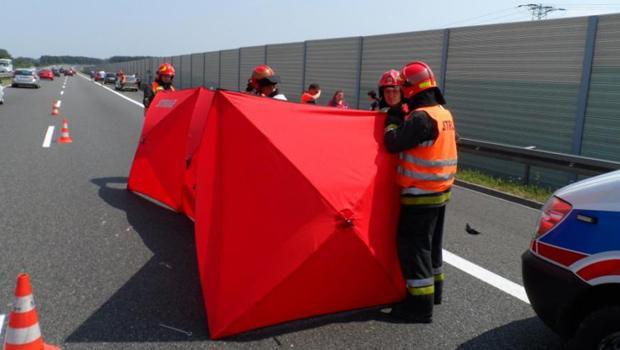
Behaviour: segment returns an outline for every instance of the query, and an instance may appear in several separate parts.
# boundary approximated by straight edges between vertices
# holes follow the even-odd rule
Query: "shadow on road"
[[[563,342],[562,339],[545,326],[540,319],[536,317],[515,321],[505,325],[488,331],[460,345],[457,349],[460,350],[501,349],[506,350],[543,350],[561,350]]]
[[[109,177],[90,180],[99,187],[98,194],[108,204],[125,212],[129,223],[153,254],[152,258],[122,287],[103,305],[66,339],[67,342],[138,342],[203,340],[207,339],[206,320],[198,275],[194,242],[193,223],[184,216],[158,206],[126,190],[127,177]],[[161,327],[159,323],[192,332],[191,337],[179,332]]]

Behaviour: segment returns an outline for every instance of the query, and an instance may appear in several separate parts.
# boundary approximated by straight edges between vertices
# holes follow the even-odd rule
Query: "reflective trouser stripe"
[[[435,275],[439,274],[443,272],[443,267],[441,266],[437,267],[433,267],[432,269],[432,273]]]
[[[406,281],[407,285],[407,287],[423,287],[427,286],[432,285],[434,281],[433,278],[427,278],[423,279],[410,279]]]
[[[8,328],[6,332],[5,340],[6,344],[17,345],[27,344],[41,338],[41,334],[38,322],[34,325],[29,327],[21,328]]]
[[[439,195],[415,197],[401,196],[401,204],[410,205],[435,205],[442,204],[449,201],[451,197],[451,192],[446,192],[448,193],[443,193]]]
[[[444,281],[445,277],[444,273],[438,273],[440,274],[435,274],[434,277],[434,282],[440,282]]]
[[[421,287],[409,287],[408,290],[411,295],[415,296],[430,295],[434,294],[434,285],[429,285],[431,286]]]

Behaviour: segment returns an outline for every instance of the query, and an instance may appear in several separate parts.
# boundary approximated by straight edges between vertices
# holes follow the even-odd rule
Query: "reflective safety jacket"
[[[452,114],[441,105],[436,105],[418,108],[414,111],[423,111],[437,123],[438,135],[434,141],[428,141],[399,153],[398,173],[397,182],[401,186],[403,195],[421,196],[446,194],[434,199],[426,198],[432,202],[425,203],[424,196],[416,200],[414,196],[408,201],[412,202],[402,204],[441,204],[449,199],[449,191],[455,179],[457,168],[457,157],[456,134]]]

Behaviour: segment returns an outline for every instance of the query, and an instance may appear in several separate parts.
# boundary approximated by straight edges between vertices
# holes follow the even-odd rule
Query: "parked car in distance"
[[[32,69],[18,69],[14,71],[12,82],[12,87],[28,86],[30,87],[39,88],[40,86],[40,80],[36,73],[36,71]]]
[[[56,77],[60,77],[61,75],[59,68],[55,67],[54,67],[50,70],[52,70],[54,76]]]
[[[72,68],[68,68],[70,69],[65,69],[64,74],[66,76],[74,76],[75,72]]]
[[[96,73],[94,80],[97,81],[103,81],[105,78],[105,73],[104,71],[100,71]]]
[[[116,73],[114,73],[110,72],[105,74],[104,84],[114,84],[116,80]]]
[[[51,69],[43,69],[38,72],[38,74],[40,79],[52,80],[53,82],[54,78],[54,75]]]
[[[138,81],[135,75],[127,75],[124,83],[122,85],[120,79],[116,79],[115,84],[115,90],[124,91],[138,91]]]

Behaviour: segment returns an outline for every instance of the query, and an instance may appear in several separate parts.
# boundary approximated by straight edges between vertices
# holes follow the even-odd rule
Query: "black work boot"
[[[432,323],[433,303],[433,294],[418,296],[413,296],[408,294],[404,303],[394,306],[389,314],[391,318],[397,321],[405,323],[423,323],[425,324]]]
[[[435,289],[434,298],[434,304],[436,305],[440,305],[442,302],[442,293],[444,281],[442,280],[436,280],[434,283],[434,291]]]

